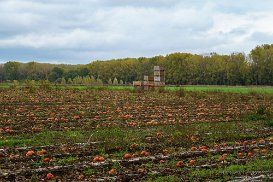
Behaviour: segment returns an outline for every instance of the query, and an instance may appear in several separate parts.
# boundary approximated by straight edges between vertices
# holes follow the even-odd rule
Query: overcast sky
[[[273,43],[273,0],[267,0],[184,0],[0,0],[0,62],[14,60],[24,62],[32,61],[58,63],[79,64],[85,64],[95,60],[103,60],[130,57],[150,57],[158,55],[164,55],[174,52],[185,52],[201,54],[215,52],[222,54],[228,54],[234,52],[244,52],[248,54],[251,49],[258,45],[269,43]]]

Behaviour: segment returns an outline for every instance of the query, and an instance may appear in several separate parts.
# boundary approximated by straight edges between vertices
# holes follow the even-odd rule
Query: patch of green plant
[[[265,120],[269,118],[272,118],[272,114],[267,107],[263,105],[259,105],[256,110],[256,112],[252,114],[247,116],[246,118],[247,120],[256,121],[261,120]]]
[[[112,168],[118,170],[122,169],[122,165],[121,167],[120,163],[116,162],[114,164],[113,162]]]
[[[72,164],[78,161],[78,157],[68,156],[69,157],[61,158],[57,159],[56,162],[56,163],[61,165]]]
[[[273,120],[270,120],[266,122],[266,125],[269,127],[273,127]]]
[[[263,93],[264,94],[272,94],[273,92],[273,88],[269,87],[252,87],[234,86],[200,86],[198,85],[194,86],[190,85],[183,86],[183,87],[186,91],[201,92],[199,91],[212,92],[219,92],[236,93],[251,94],[255,93],[256,95],[259,94]],[[180,88],[181,87],[167,86],[166,85],[165,89],[170,90],[174,90],[174,91]]]
[[[40,145],[38,144],[42,143],[45,145],[49,144],[64,143],[64,142],[68,143],[72,143],[81,142],[85,141],[88,136],[83,133],[83,131],[77,130],[73,130],[69,131],[44,131],[40,132],[36,135],[35,135],[33,140],[35,145]]]
[[[10,85],[8,84],[0,84],[0,88],[5,88],[3,89],[10,88]]]
[[[165,133],[171,134],[170,135],[169,137],[165,139],[164,143],[168,144],[166,145],[169,146],[177,145],[180,146],[188,147],[192,146],[192,142],[190,139],[192,135],[196,132],[196,128],[195,125],[187,125],[176,124],[172,125],[169,125],[165,127]]]
[[[248,115],[247,118],[247,120],[256,121],[265,119],[266,118],[262,115],[256,114],[251,114],[253,115]]]
[[[102,147],[107,151],[108,150],[114,149],[117,147],[125,149],[129,147],[133,142],[140,143],[144,136],[143,135],[142,137],[143,133],[136,131],[132,129],[116,127],[112,127],[114,128],[109,128],[97,129],[94,133],[92,137],[93,140],[97,141],[102,142],[102,145],[99,146]]]
[[[147,169],[151,168],[156,165],[153,161],[150,161],[144,164],[143,165],[146,169],[149,168]]]
[[[44,163],[42,162],[36,162],[32,163],[32,166],[35,168],[43,167],[44,165]]]
[[[151,178],[151,177],[145,180],[145,182],[176,182],[181,181],[181,178],[177,176],[173,175],[168,175],[170,176],[158,176],[154,178]]]
[[[25,102],[29,101],[29,98],[27,97],[20,97],[19,100],[21,102]]]
[[[0,140],[0,146],[19,147],[23,146],[27,146],[52,145],[66,143],[80,143],[87,142],[88,138],[90,135],[90,133],[85,131],[79,130],[72,130],[70,131],[42,131],[37,133],[31,134],[24,134],[8,137],[4,140]]]
[[[32,139],[28,139],[16,138],[12,139],[14,138],[9,138],[5,140],[0,140],[0,146],[6,146],[11,147],[20,146],[24,146],[31,145],[32,143]]]
[[[131,153],[126,150],[119,150],[121,151],[117,151],[112,154],[112,157],[116,159],[119,159],[123,158],[124,154],[129,153]]]
[[[80,85],[58,85],[54,86],[57,87],[59,89],[76,89],[74,88],[83,90],[87,89],[89,90],[91,89],[103,91],[104,90],[129,90],[127,91],[133,90],[133,86],[96,86]]]
[[[84,169],[84,174],[88,177],[89,177],[95,174],[95,169],[91,168],[92,167],[88,167]]]
[[[198,169],[190,170],[188,174],[188,176],[191,180],[204,179],[216,179],[221,177],[226,179],[231,178],[228,180],[230,180],[236,176],[236,174],[240,174],[245,173],[251,171],[272,171],[273,169],[273,159],[261,160],[263,159],[256,159],[258,160],[251,161],[243,165],[237,164],[236,164],[221,168],[209,169]]]
[[[135,97],[131,95],[129,98],[130,101],[135,101],[136,98]]]
[[[191,180],[204,179],[213,179],[217,178],[218,175],[218,178],[220,173],[219,169],[193,169],[195,170],[190,170],[188,174],[188,178]]]
[[[170,167],[172,167],[176,165],[177,161],[177,160],[173,158],[171,159],[167,161],[166,160],[166,165]]]

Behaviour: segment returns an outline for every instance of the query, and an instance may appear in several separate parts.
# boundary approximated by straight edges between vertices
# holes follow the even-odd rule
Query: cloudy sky
[[[268,43],[273,43],[273,0],[239,0],[235,1],[227,0],[0,0],[0,62],[14,60],[24,62],[33,61],[57,63],[80,64],[88,63],[93,60],[103,60],[128,57],[151,57],[157,55],[164,55],[174,52],[187,52],[201,54],[216,52],[222,54],[228,54],[234,52],[248,52],[257,45]]]

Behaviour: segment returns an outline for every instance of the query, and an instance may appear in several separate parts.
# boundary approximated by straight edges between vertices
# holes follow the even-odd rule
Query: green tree
[[[64,69],[59,67],[54,67],[51,72],[49,76],[49,81],[54,82],[59,78],[61,79],[62,78],[64,73]]]
[[[115,77],[113,81],[114,86],[115,85],[118,85],[119,83],[116,77]]]
[[[4,64],[5,79],[8,80],[19,80],[19,76],[18,71],[20,64],[19,62],[10,61]]]
[[[273,44],[270,45],[266,44],[265,45],[259,46],[252,50],[250,54],[251,61],[251,71],[253,83],[259,85],[273,85]]]

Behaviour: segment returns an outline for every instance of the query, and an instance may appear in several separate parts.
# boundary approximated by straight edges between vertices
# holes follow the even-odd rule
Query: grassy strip
[[[249,162],[243,165],[237,164],[221,168],[209,169],[196,169],[190,170],[188,174],[186,175],[188,176],[190,180],[203,179],[216,179],[220,177],[223,179],[228,180],[234,179],[234,177],[248,172],[255,171],[273,171],[273,159],[269,159],[265,160],[261,159],[257,159]]]
[[[120,127],[104,128],[100,128],[93,130],[86,130],[78,129],[67,131],[43,131],[32,134],[19,134],[12,136],[7,136],[0,140],[0,146],[19,147],[33,145],[31,146],[48,145],[53,145],[65,143],[83,143],[89,140],[92,141],[104,142],[98,145],[98,148],[105,149],[111,149],[117,146],[125,149],[133,143],[142,143],[145,141],[145,137],[150,136],[154,136],[158,133],[163,133],[164,137],[160,138],[160,142],[165,145],[161,147],[170,147],[174,145],[181,146],[188,148],[194,145],[205,143],[212,145],[216,142],[224,141],[229,142],[236,140],[241,140],[255,138],[255,133],[249,133],[241,132],[251,128],[255,130],[262,127],[268,126],[268,121],[261,121],[263,120],[253,121],[240,121],[240,125],[236,122],[208,123],[182,124],[176,124],[160,126],[162,125],[140,128],[138,129],[129,127],[125,128]],[[191,137],[197,134],[199,138],[193,141]],[[193,134],[192,131],[196,131]]]
[[[166,86],[164,89],[168,91],[175,91],[183,89],[186,91],[199,92],[218,92],[237,93],[266,93],[273,94],[273,87],[262,87],[264,86],[258,87],[237,86],[197,86],[199,85],[193,86],[188,85],[186,86]],[[120,90],[134,90],[134,86],[98,86],[78,85],[51,85],[52,88],[67,89],[101,89]],[[13,85],[1,84],[0,83],[0,88],[9,88]],[[16,87],[25,87],[20,85]]]
[[[273,94],[273,87],[253,87],[231,86],[191,86],[173,87],[168,86],[164,88],[167,90],[173,90],[175,91],[181,89],[185,89],[185,91],[202,92],[200,91],[209,92],[220,92],[237,93],[251,93],[256,92],[269,93]]]
[[[65,86],[56,86],[56,88],[64,89],[68,88],[77,89],[98,89],[98,90],[102,89],[117,90],[133,90],[133,87],[131,86],[79,86],[81,85],[75,86],[71,85],[67,85]]]
[[[10,85],[8,85],[0,84],[0,88],[10,88]]]
[[[233,86],[187,86],[179,87],[167,86],[166,85],[165,90],[174,91],[176,91],[182,88],[183,89],[185,89],[185,91],[202,92],[219,92],[238,93],[256,93],[254,92],[263,93],[272,93],[273,95],[273,87],[243,87],[237,86],[239,87]],[[131,86],[78,86],[68,85],[66,86],[57,86],[57,88],[61,88],[63,89],[67,88],[86,89],[101,89],[120,90],[133,90],[135,89]]]
[[[154,178],[149,178],[144,181],[146,182],[176,182],[181,181],[181,178],[177,176],[173,175],[169,175],[171,176],[161,176]]]
[[[88,137],[87,136],[83,131],[73,130],[75,131],[42,131],[37,133],[33,135],[25,134],[20,135],[16,135],[12,137],[8,137],[4,140],[0,140],[0,146],[16,147],[29,146],[39,146],[56,144],[69,143],[75,143],[86,142]]]

